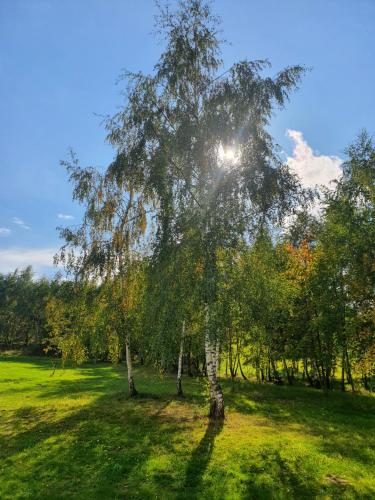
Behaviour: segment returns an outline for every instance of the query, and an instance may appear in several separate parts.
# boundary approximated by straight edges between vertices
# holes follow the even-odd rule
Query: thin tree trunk
[[[188,374],[193,377],[194,375],[197,376],[201,376],[202,373],[199,366],[199,358],[195,357],[192,356],[190,352],[189,354],[189,358],[191,361],[191,373]]]
[[[297,361],[293,359],[292,362],[292,376],[295,377],[299,372],[299,366],[298,361]]]
[[[234,377],[235,376],[233,364],[232,344],[231,339],[230,338],[229,349],[229,369],[231,377],[232,381]]]
[[[370,388],[367,375],[368,374],[364,373],[362,375],[362,380],[364,387],[366,390],[370,390]]]
[[[255,365],[256,375],[256,379],[257,383],[260,383],[260,371],[259,364],[258,360],[256,360]],[[242,367],[240,367],[241,373],[242,375]]]
[[[214,420],[225,419],[224,410],[224,401],[221,387],[217,380],[216,371],[216,347],[210,338],[208,327],[209,313],[208,305],[206,305],[206,321],[205,344],[206,367],[210,390],[210,402],[209,419]]]
[[[217,338],[216,342],[215,359],[215,370],[217,378],[219,376],[220,364],[220,342]]]
[[[130,338],[129,334],[126,334],[125,341],[125,350],[128,378],[129,393],[130,397],[135,397],[137,394],[133,377],[132,364],[130,345]],[[123,257],[120,252],[119,259],[120,281],[121,291],[121,295],[124,299],[124,289],[123,266]]]
[[[232,341],[232,335],[230,329],[229,331],[229,338],[228,353],[229,371],[231,376],[232,382],[234,377],[233,362]]]
[[[284,368],[284,370],[286,374],[289,385],[293,385],[293,379],[288,368],[286,361],[284,357],[282,357],[282,361]]]
[[[345,351],[343,347],[342,361],[341,368],[341,389],[344,393],[345,391]]]
[[[248,380],[248,379],[244,373],[242,367],[240,359],[240,357],[238,357],[238,364],[240,371],[241,374],[244,380]],[[257,381],[260,381],[258,380],[259,378],[259,370],[257,367]]]
[[[231,376],[232,382],[233,382],[237,374],[238,364],[238,352],[236,349],[236,353],[234,356],[234,362],[233,359],[233,349],[232,338],[230,335],[229,352],[229,368]]]
[[[177,384],[177,395],[179,396],[183,396],[182,383],[182,372],[183,352],[183,347],[185,332],[185,320],[183,320],[182,326],[182,330],[180,344],[180,349],[178,363]]]
[[[354,382],[351,371],[351,367],[348,354],[347,348],[345,348],[346,364],[347,379],[352,388],[352,392],[355,392]]]
[[[315,371],[313,377],[313,383],[314,387],[320,389],[322,385],[322,378],[320,370],[319,363],[315,358],[313,361],[314,365],[314,369]]]
[[[274,383],[280,385],[282,385],[282,378],[281,378],[277,369],[276,366],[274,359],[271,356],[270,360],[272,368],[273,374]]]
[[[331,374],[332,368],[331,366],[327,366],[325,372],[325,387],[328,389],[332,388],[331,387]]]
[[[132,371],[132,364],[130,346],[130,340],[128,335],[126,338],[125,344],[126,356],[127,369],[128,373],[128,379],[129,391],[130,397],[134,397],[138,394],[136,389],[135,386]]]
[[[308,362],[307,358],[305,358],[303,362],[304,362],[304,372],[306,376],[306,378],[308,382],[311,387],[314,385],[313,382],[312,378],[309,371]]]
[[[267,378],[268,382],[272,382],[273,378],[271,374],[271,359],[270,354],[268,354],[267,371]]]
[[[236,349],[236,354],[234,360],[234,377],[238,376],[237,375],[238,368],[239,362],[239,355],[237,347]]]
[[[191,337],[189,340],[189,345],[187,355],[187,366],[188,376],[191,377],[193,376],[192,368],[192,364],[191,347]]]

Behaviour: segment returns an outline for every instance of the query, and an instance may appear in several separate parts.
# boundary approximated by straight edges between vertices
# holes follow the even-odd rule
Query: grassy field
[[[0,499],[125,499],[129,498],[190,499],[235,499],[375,498],[375,397],[356,394],[327,393],[303,387],[280,387],[238,382],[233,391],[229,383],[223,381],[228,415],[223,425],[209,425],[206,416],[206,386],[203,380],[184,380],[185,399],[174,398],[175,384],[173,377],[161,378],[150,370],[136,369],[137,387],[141,394],[135,401],[127,397],[124,368],[104,364],[58,370],[52,376],[51,363],[48,359],[12,357],[1,357],[0,362]]]

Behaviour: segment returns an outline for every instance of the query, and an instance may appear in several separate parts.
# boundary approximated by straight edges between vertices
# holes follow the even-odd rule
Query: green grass
[[[51,377],[51,361],[39,358],[1,357],[0,362],[0,499],[7,499],[170,499],[275,498],[279,499],[338,498],[375,498],[375,397],[356,394],[327,393],[303,387],[280,387],[238,382],[232,391],[230,383],[223,382],[228,416],[223,425],[209,425],[205,416],[207,407],[205,381],[188,379],[184,381],[185,399],[174,398],[175,382],[173,377],[160,378],[150,369],[137,369],[135,375],[140,396],[134,400],[127,398],[125,368],[102,364],[73,369],[58,370]]]

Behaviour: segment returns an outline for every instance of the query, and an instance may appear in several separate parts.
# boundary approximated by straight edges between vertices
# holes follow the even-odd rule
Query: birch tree
[[[84,214],[82,224],[78,226],[60,228],[60,235],[65,241],[54,261],[63,263],[68,273],[76,280],[90,280],[96,283],[108,283],[119,290],[120,298],[118,304],[113,300],[119,308],[113,308],[120,320],[112,319],[117,328],[126,328],[129,323],[128,319],[135,304],[139,305],[138,296],[139,282],[133,276],[139,277],[137,271],[137,261],[138,243],[146,229],[146,210],[144,206],[147,200],[147,196],[139,184],[139,180],[123,165],[120,173],[118,166],[119,159],[113,162],[104,174],[93,168],[81,168],[74,153],[69,161],[61,162],[67,169],[73,188],[73,198],[84,206]],[[129,392],[131,396],[137,395],[132,370],[132,362],[130,330],[115,332],[118,337],[124,339],[128,376]]]
[[[196,260],[202,264],[204,281],[201,293],[201,302],[205,311],[206,323],[204,341],[210,390],[210,418],[224,418],[223,395],[216,376],[216,346],[221,334],[214,326],[212,310],[216,299],[216,253],[219,248],[232,247],[248,235],[252,227],[276,220],[291,204],[298,184],[276,154],[273,140],[266,130],[275,106],[283,107],[288,98],[289,92],[296,87],[304,70],[299,66],[292,66],[282,70],[273,77],[261,75],[263,70],[269,69],[269,62],[243,60],[224,69],[222,62],[218,19],[212,14],[210,5],[203,0],[185,0],[178,3],[177,10],[173,12],[167,7],[161,6],[156,21],[156,33],[164,39],[165,48],[151,75],[128,72],[124,74],[127,85],[126,101],[121,111],[108,121],[109,141],[116,148],[118,173],[126,172],[137,179],[143,191],[148,193],[156,229],[152,249],[155,258],[162,253],[165,246],[186,236],[195,244]]]

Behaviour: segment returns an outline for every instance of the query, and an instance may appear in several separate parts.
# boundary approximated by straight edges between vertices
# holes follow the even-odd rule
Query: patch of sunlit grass
[[[227,408],[227,417],[223,425],[210,425],[205,417],[207,409],[205,381],[197,379],[184,379],[185,398],[175,398],[175,377],[168,376],[161,378],[149,369],[137,369],[135,376],[140,396],[133,400],[127,397],[125,368],[101,364],[76,368],[57,369],[53,377],[50,360],[34,358],[0,358],[0,499],[76,498],[81,499],[151,498],[208,498],[372,498],[375,494],[375,481],[373,476],[375,440],[375,399],[369,396],[322,392],[303,387],[279,387],[249,383],[223,384]]]

